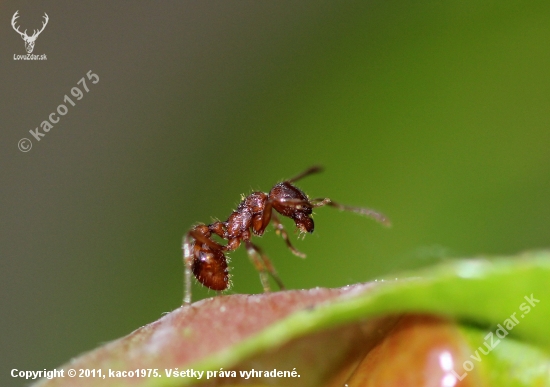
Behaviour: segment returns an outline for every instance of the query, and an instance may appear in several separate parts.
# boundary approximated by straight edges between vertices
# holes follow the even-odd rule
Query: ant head
[[[301,232],[304,232],[313,233],[314,229],[314,222],[312,218],[307,214],[303,212],[296,212],[294,217],[293,218],[297,227],[298,227]]]
[[[312,233],[314,229],[314,223],[310,216],[312,213],[312,206],[306,194],[292,184],[288,181],[276,184],[269,193],[269,197],[273,202],[273,208],[282,215],[293,219],[296,225],[301,232],[305,232]]]

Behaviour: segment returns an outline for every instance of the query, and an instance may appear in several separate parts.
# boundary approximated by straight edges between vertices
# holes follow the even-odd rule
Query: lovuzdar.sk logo
[[[14,60],[47,60],[46,54],[37,55],[32,54],[35,46],[35,42],[38,37],[42,32],[48,23],[49,19],[48,15],[45,12],[43,18],[45,19],[40,30],[34,29],[32,34],[30,37],[27,33],[27,29],[23,32],[21,32],[16,24],[16,19],[19,18],[18,11],[16,11],[12,17],[11,24],[14,30],[22,36],[20,37],[24,40],[25,48],[28,54],[24,55],[18,55],[14,54]]]

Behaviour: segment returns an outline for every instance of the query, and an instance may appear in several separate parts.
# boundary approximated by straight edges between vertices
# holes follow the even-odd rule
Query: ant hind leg
[[[192,238],[189,233],[186,233],[184,237],[182,242],[184,270],[184,292],[183,305],[187,305],[191,303],[192,289],[192,272],[194,256],[191,251],[193,246],[193,242]]]

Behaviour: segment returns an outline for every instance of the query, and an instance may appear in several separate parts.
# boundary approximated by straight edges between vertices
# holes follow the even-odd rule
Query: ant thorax
[[[230,216],[226,222],[227,235],[227,239],[237,238],[244,233],[249,234],[250,227],[255,235],[262,235],[264,231],[265,227],[263,227],[263,215],[268,195],[263,192],[253,192],[243,200],[241,202],[237,208]]]

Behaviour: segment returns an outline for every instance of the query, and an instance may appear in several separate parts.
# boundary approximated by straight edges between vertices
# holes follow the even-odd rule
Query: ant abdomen
[[[193,263],[193,273],[199,282],[208,288],[219,291],[227,289],[229,285],[229,276],[226,256],[220,250],[213,250],[201,249],[196,256]]]

